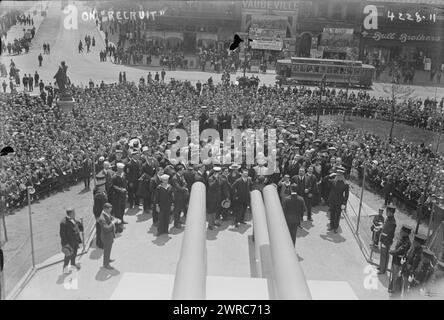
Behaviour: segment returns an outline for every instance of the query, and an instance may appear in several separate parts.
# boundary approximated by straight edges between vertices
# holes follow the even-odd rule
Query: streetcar
[[[372,86],[372,81],[375,71],[375,67],[370,65],[364,64],[360,61],[325,59],[291,57],[291,59],[278,60],[276,66],[276,79],[278,83],[286,85],[309,84],[318,85],[325,74],[325,85],[335,85],[368,88]]]

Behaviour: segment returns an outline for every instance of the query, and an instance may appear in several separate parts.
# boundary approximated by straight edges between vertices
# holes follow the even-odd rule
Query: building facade
[[[369,63],[383,65],[397,63],[408,64],[411,69],[428,71],[441,68],[444,61],[444,1],[417,1],[413,4],[409,1],[376,1],[365,1],[366,10],[363,14],[361,53],[361,59]]]

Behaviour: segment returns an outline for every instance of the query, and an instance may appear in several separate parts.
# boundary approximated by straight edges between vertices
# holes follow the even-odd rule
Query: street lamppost
[[[323,99],[325,99],[325,96],[323,95],[325,86],[326,79],[326,75],[325,73],[322,77],[322,79],[319,87],[320,89],[320,93],[317,110],[316,127],[315,135],[315,139],[317,139],[318,138],[319,130],[320,112],[321,106]]]

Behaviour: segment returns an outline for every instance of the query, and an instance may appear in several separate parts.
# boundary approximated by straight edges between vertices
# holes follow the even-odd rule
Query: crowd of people
[[[22,205],[26,202],[26,186],[31,185],[35,188],[34,198],[60,190],[81,180],[88,190],[92,178],[97,180],[95,195],[102,194],[102,206],[109,202],[109,213],[120,221],[118,232],[124,232],[124,210],[142,205],[145,212],[151,212],[159,236],[168,232],[170,216],[175,228],[181,228],[192,184],[198,180],[207,184],[208,229],[217,229],[222,219],[231,220],[238,228],[244,223],[250,190],[261,190],[267,184],[276,183],[285,213],[298,208],[299,216],[292,222],[295,230],[299,227],[304,215],[312,222],[311,208],[325,202],[331,207],[329,231],[338,232],[340,212],[347,203],[348,188],[344,180],[356,171],[360,177],[366,169],[373,184],[383,186],[387,205],[393,202],[392,196],[397,196],[402,201],[418,202],[427,184],[431,168],[437,171],[430,185],[430,193],[444,195],[443,178],[438,169],[443,167],[444,159],[424,146],[350,129],[345,129],[333,123],[321,123],[317,139],[313,131],[315,120],[306,116],[308,89],[301,87],[289,91],[278,87],[241,88],[233,83],[202,86],[200,90],[189,82],[172,81],[168,83],[159,81],[128,83],[123,75],[119,83],[108,85],[92,85],[87,88],[71,86],[70,90],[76,102],[74,112],[63,113],[40,97],[32,97],[19,93],[0,95],[0,110],[7,120],[1,133],[3,142],[16,148],[16,155],[3,159],[3,170],[0,179],[1,194],[10,209]],[[244,153],[242,164],[224,164],[222,159],[208,159],[196,164],[171,158],[171,150],[177,139],[169,140],[169,131],[174,128],[189,129],[190,120],[199,120],[200,130],[214,128],[221,133],[228,128],[248,129],[275,128],[277,132],[276,149],[268,150],[266,143],[263,152],[256,155],[254,164],[246,165]],[[267,158],[275,156],[277,165],[272,171],[267,166]],[[316,97],[319,93],[316,88],[310,95]],[[207,145],[210,141],[201,140],[201,146]]]
[[[11,197],[11,207],[17,205],[20,191],[17,187],[28,172],[26,166],[32,167],[32,176],[38,177],[42,164],[37,160],[43,158],[46,175],[53,170],[67,174],[74,171],[80,150],[87,154],[92,146],[97,150],[102,150],[102,156],[107,157],[112,150],[108,138],[125,131],[127,137],[141,135],[150,142],[152,149],[161,142],[157,139],[166,135],[169,123],[178,121],[177,115],[181,114],[189,119],[199,113],[198,106],[205,104],[219,115],[229,113],[234,124],[245,128],[263,126],[275,126],[278,118],[290,119],[295,112],[301,120],[304,114],[313,115],[316,108],[311,108],[308,97],[316,97],[319,93],[316,89],[309,93],[310,89],[299,87],[290,91],[281,88],[264,86],[257,89],[240,88],[233,84],[204,86],[205,90],[200,90],[200,96],[196,93],[198,89],[187,82],[173,82],[168,84],[152,80],[142,84],[141,88],[120,79],[121,83],[117,85],[83,88],[71,88],[77,100],[76,113],[61,117],[52,105],[53,93],[32,98],[18,94],[2,96],[2,112],[11,118],[10,126],[11,130],[4,140],[13,145],[24,143],[27,147],[21,149],[24,154],[19,154],[14,158],[19,160],[20,165],[10,168],[18,178],[8,181]],[[420,146],[394,139],[391,143],[387,138],[351,130],[345,130],[332,124],[321,124],[319,138],[329,143],[329,147],[335,147],[334,156],[347,161],[343,164],[348,174],[353,167],[360,169],[358,165],[369,158],[377,163],[371,172],[370,178],[377,185],[389,177],[395,181],[393,185],[397,195],[403,201],[413,203],[415,207],[427,182],[429,166],[442,164],[442,159],[433,153],[428,146]],[[282,159],[281,166],[285,166],[296,157],[300,166],[310,154],[305,151],[313,148],[312,134],[300,132],[300,128],[291,136],[289,129],[282,129],[289,136],[284,142],[289,145],[296,144]],[[441,180],[435,180],[432,185],[438,191],[442,192]],[[144,124],[149,122],[150,132],[155,131],[154,137],[149,136]],[[309,118],[304,118],[310,128],[315,127]],[[54,143],[49,149],[45,148],[52,139]],[[323,152],[319,152],[309,158],[319,157]],[[47,106],[49,95],[51,107]],[[37,143],[37,138],[43,139],[41,143]],[[42,123],[38,127],[31,123]],[[340,91],[332,96],[341,95]],[[435,179],[441,179],[438,174]],[[354,99],[353,92],[350,96]]]

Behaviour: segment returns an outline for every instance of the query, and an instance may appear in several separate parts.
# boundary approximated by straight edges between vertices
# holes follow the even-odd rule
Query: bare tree
[[[384,87],[383,90],[386,94],[390,94],[392,98],[392,102],[390,110],[391,127],[389,135],[390,140],[392,139],[393,131],[395,123],[398,119],[399,115],[405,111],[405,107],[397,104],[397,99],[406,99],[414,90],[407,86],[400,85],[393,80],[391,87]]]

